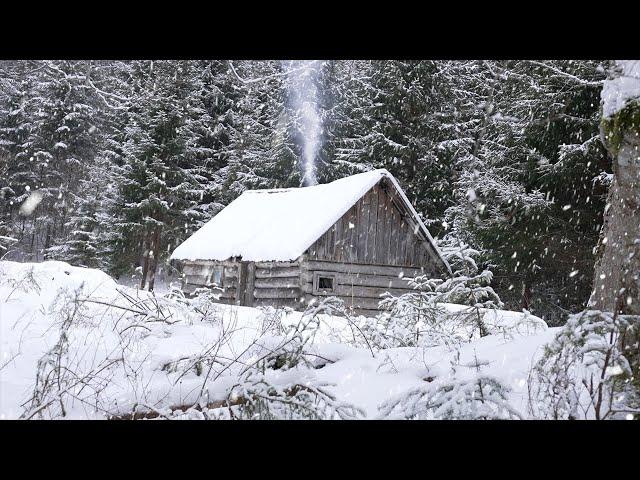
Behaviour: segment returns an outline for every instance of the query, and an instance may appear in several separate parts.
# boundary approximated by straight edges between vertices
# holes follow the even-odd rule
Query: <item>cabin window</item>
[[[208,280],[208,284],[214,284],[218,286],[222,286],[222,282],[223,266],[213,266]]]
[[[332,294],[335,292],[336,282],[335,273],[314,272],[314,293],[319,294]]]

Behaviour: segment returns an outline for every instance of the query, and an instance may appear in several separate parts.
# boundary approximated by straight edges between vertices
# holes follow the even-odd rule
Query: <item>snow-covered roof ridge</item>
[[[384,168],[346,177],[329,183],[299,188],[247,190],[173,251],[171,259],[188,260],[226,260],[232,257],[240,257],[247,261],[291,261],[299,257],[361,198],[383,178],[389,179],[439,256],[448,267],[426,227],[409,201],[395,178]]]

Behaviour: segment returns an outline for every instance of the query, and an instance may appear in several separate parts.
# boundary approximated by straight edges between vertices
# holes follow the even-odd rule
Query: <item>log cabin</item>
[[[246,191],[175,249],[170,258],[183,272],[182,289],[188,295],[198,288],[216,286],[222,289],[219,302],[245,306],[291,307],[300,310],[324,297],[333,296],[340,298],[355,314],[376,315],[382,293],[401,294],[411,290],[407,280],[417,275],[448,276],[451,271],[429,232],[396,180],[387,170],[381,169],[350,176],[330,183],[298,188],[254,190]]]

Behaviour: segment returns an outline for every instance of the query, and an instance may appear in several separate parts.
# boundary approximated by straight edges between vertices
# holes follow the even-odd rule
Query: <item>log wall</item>
[[[437,256],[429,241],[396,192],[383,180],[366,194],[351,208],[324,234],[308,249],[309,260],[317,260],[370,265],[389,265],[419,267],[425,267],[434,272],[438,269]]]
[[[183,291],[188,294],[193,293],[196,288],[211,287],[207,282],[214,266],[223,266],[221,302],[226,303],[247,306],[265,306],[270,305],[280,307],[288,306],[294,308],[300,308],[299,302],[301,297],[300,278],[300,267],[298,262],[279,262],[205,261],[184,261],[183,266]]]
[[[425,268],[382,265],[374,265],[313,260],[303,255],[301,263],[301,288],[306,304],[315,299],[317,301],[326,296],[335,296],[344,301],[346,306],[354,310],[358,314],[373,316],[378,313],[378,304],[384,291],[397,296],[412,290],[408,283],[408,279],[428,272]],[[322,273],[334,277],[334,289],[333,293],[314,292],[313,283],[314,275]]]

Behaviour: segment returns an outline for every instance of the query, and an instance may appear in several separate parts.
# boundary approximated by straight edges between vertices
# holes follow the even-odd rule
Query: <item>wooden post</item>
[[[238,264],[238,280],[236,296],[236,301],[237,305],[243,306],[245,301],[245,295],[247,279],[247,262],[240,261]]]
[[[252,307],[254,304],[254,296],[255,274],[255,268],[256,270],[255,262],[247,262],[246,271],[246,280],[245,301],[244,305]]]

